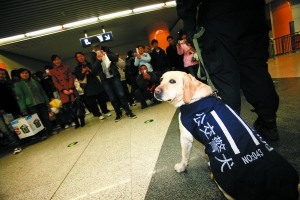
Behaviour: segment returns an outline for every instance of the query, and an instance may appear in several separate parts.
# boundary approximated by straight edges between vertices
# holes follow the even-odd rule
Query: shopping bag
[[[44,127],[41,121],[36,113],[35,114],[24,117],[19,118],[11,122],[11,124],[20,139],[35,135],[36,134],[44,129]]]
[[[75,101],[72,102],[71,109],[69,112],[69,114],[70,114],[72,118],[77,118],[84,117],[85,115],[85,110],[84,105],[80,98],[75,98]]]
[[[106,68],[109,68],[111,63],[111,62],[108,57],[107,54],[103,54],[105,55],[102,57],[102,61]]]
[[[74,102],[73,101],[74,109],[76,116],[80,118],[80,117],[84,117],[85,115],[85,108],[83,103],[81,99],[80,98],[76,98]]]

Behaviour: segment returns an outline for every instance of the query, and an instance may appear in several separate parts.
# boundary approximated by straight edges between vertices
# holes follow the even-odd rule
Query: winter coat
[[[158,46],[159,51],[157,53],[156,49],[153,49],[151,53],[151,60],[153,64],[153,67],[154,71],[168,69],[170,69],[169,63],[166,55],[165,51],[159,47]]]
[[[148,53],[143,53],[140,59],[136,57],[135,58],[134,65],[138,67],[138,69],[141,65],[145,65],[148,69],[148,72],[153,72],[153,68],[151,64],[150,65],[151,57]]]
[[[176,45],[177,49],[177,53],[180,55],[184,55],[183,59],[184,65],[184,67],[188,67],[198,64],[198,61],[192,61],[193,57],[193,53],[192,53],[189,51],[190,47],[184,43],[179,44],[181,45]]]
[[[36,100],[36,95],[38,95],[39,94],[42,100],[42,103],[46,103],[47,104],[49,103],[49,99],[39,82],[35,81],[35,80],[31,78],[27,80],[21,79],[21,81],[16,84],[15,88],[14,88],[18,104],[20,108],[20,112],[27,112],[27,108],[30,107],[32,107],[39,104]],[[30,82],[37,88],[38,94],[33,94],[26,82]]]
[[[40,83],[42,87],[46,93],[49,99],[50,99],[54,98],[54,94],[53,94],[56,90],[52,81],[51,77],[47,77],[45,78],[41,80],[40,79]]]
[[[167,57],[171,68],[174,67],[178,69],[183,68],[183,55],[179,55],[177,52],[177,50],[176,45],[169,45],[166,49]]]
[[[70,66],[63,65],[59,65],[61,66],[53,66],[55,67],[51,70],[50,71],[53,83],[58,90],[62,103],[66,103],[70,101],[75,101],[75,98],[80,96],[79,95],[74,85],[74,79],[71,71],[69,67]],[[74,94],[68,95],[64,93],[63,94],[63,90],[69,90],[72,89]]]
[[[92,68],[92,64],[86,61],[86,66],[92,70],[92,72],[82,74],[82,65],[80,62],[75,68],[75,73],[78,80],[82,80],[85,78],[85,74],[87,78],[87,82],[84,91],[85,96],[93,96],[101,93],[104,92],[104,89],[102,84],[97,77],[97,71],[94,70],[93,72]]]

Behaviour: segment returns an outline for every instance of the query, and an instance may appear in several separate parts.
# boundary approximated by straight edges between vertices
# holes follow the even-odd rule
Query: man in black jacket
[[[46,72],[41,71],[37,71],[36,74],[36,75],[39,80],[38,80],[40,83],[42,87],[49,99],[54,99],[54,93],[56,90],[56,89],[52,81],[51,77],[49,78],[46,73]]]
[[[153,104],[161,103],[159,101],[155,99],[153,95],[154,95],[153,91],[159,84],[159,78],[152,72],[148,72],[148,70],[147,66],[143,65],[141,65],[140,68],[140,75],[138,75],[136,80],[138,85],[138,89],[135,91],[135,95],[138,100],[140,101],[141,105],[141,109],[148,107],[147,102],[146,104],[146,99],[153,99]]]
[[[153,49],[151,52],[151,60],[153,64],[153,69],[158,78],[160,78],[161,77],[163,73],[164,73],[171,69],[170,68],[168,60],[165,52],[162,48],[158,47],[158,41],[155,39],[154,38],[151,42],[152,47],[153,45]]]
[[[134,99],[135,97],[135,92],[138,87],[136,80],[137,76],[139,75],[139,71],[138,67],[134,65],[134,63],[135,59],[134,54],[132,50],[128,50],[127,55],[129,56],[126,59],[125,75],[126,81],[127,83],[131,85],[131,95]]]
[[[173,44],[173,38],[170,34],[167,38],[169,45],[166,49],[167,56],[170,66],[171,70],[182,71],[184,71],[183,60],[183,55],[179,55],[177,52],[176,44]]]
[[[115,63],[118,59],[117,55],[111,51],[108,47],[102,46],[98,37],[94,36],[91,39],[93,50],[90,54],[92,66],[92,72],[99,75],[103,85],[105,92],[106,92],[117,115],[115,121],[116,122],[120,121],[122,117],[122,112],[120,108],[121,107],[118,102],[121,102],[122,108],[126,111],[126,115],[131,118],[136,118],[136,115],[130,110],[129,105],[124,92],[120,79],[120,75],[117,67]],[[105,61],[104,63],[102,59],[107,56],[111,62],[109,66],[106,66]]]

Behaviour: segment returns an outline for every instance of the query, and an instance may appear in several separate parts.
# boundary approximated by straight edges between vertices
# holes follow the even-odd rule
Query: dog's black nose
[[[157,87],[156,89],[155,87],[155,94],[159,94],[163,91],[161,89]]]

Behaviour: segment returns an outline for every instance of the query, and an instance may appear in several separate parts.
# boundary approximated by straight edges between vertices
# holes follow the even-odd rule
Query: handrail
[[[295,52],[298,50],[300,50],[300,32],[296,32],[294,33],[277,38],[273,39],[272,41],[275,45],[275,49],[274,49],[276,53],[275,56],[276,56],[288,53]],[[273,53],[269,51],[269,54]],[[269,44],[271,44],[270,42]],[[269,49],[270,51],[270,48]],[[274,51],[273,52],[274,54]]]

